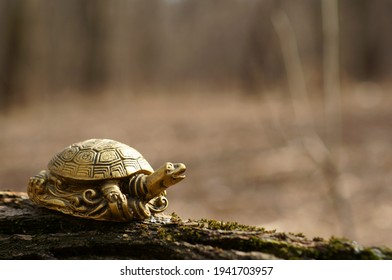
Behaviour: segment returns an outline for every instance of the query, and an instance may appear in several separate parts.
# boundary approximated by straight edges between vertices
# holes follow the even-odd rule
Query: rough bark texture
[[[174,214],[157,216],[147,221],[126,223],[101,222],[76,218],[42,208],[35,205],[30,201],[25,193],[0,192],[0,259],[392,259],[392,252],[389,248],[363,247],[350,240],[334,238],[327,240],[316,238],[309,240],[301,234],[279,233],[261,228],[240,225],[234,222],[221,222],[210,220],[182,220]]]

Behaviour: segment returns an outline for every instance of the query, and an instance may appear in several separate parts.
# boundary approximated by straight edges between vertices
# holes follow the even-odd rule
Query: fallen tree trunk
[[[52,211],[36,206],[30,201],[25,193],[20,193],[0,191],[0,259],[392,259],[392,251],[388,248],[369,247],[365,248],[349,240],[334,238],[327,240],[321,238],[307,239],[302,234],[280,233],[250,226],[244,226],[231,221],[227,223],[204,219],[184,221],[174,214],[156,216],[146,221],[122,223],[116,222],[102,222],[77,218]]]

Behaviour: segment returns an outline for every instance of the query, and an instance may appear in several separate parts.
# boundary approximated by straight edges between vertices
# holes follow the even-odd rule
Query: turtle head
[[[186,166],[181,163],[175,163],[167,162],[154,172],[146,177],[145,182],[146,188],[148,189],[148,193],[146,199],[151,199],[159,195],[163,192],[169,187],[181,181],[186,177],[184,173],[186,170]]]
[[[180,163],[173,163],[167,162],[160,168],[157,171],[161,170],[163,179],[161,185],[167,188],[179,182],[185,178],[187,176],[183,173],[186,171],[186,167],[184,164]]]

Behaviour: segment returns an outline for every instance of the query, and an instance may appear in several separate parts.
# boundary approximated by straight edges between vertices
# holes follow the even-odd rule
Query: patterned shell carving
[[[149,174],[154,172],[150,165],[138,151],[122,143],[113,140],[105,139],[91,139],[78,143],[74,144],[66,148],[54,156],[47,166],[51,173],[64,177],[79,180],[94,180],[126,177],[135,173],[142,173]]]

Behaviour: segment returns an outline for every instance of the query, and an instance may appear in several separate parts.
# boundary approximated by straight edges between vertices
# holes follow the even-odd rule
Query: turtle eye
[[[166,168],[172,170],[174,167],[172,163],[167,163]]]

